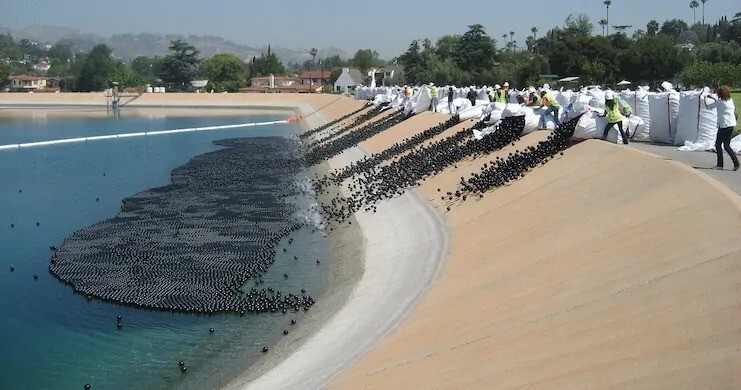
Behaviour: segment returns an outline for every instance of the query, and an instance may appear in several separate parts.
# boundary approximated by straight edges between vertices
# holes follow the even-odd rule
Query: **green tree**
[[[706,61],[711,63],[726,62],[736,64],[741,64],[741,47],[734,42],[709,42],[699,47],[696,52],[696,56],[699,61]]]
[[[566,39],[570,39],[587,37],[591,36],[594,29],[594,26],[589,19],[587,15],[583,14],[580,14],[575,17],[573,15],[569,15],[566,19],[564,23],[564,33]]]
[[[111,50],[104,44],[98,44],[86,56],[77,78],[75,89],[82,92],[101,91],[109,87],[109,76],[113,68],[113,62],[111,58]]]
[[[232,54],[218,54],[205,61],[201,64],[201,74],[208,79],[214,90],[218,92],[237,92],[247,84],[244,76],[245,72],[245,65],[243,60]]]
[[[132,70],[146,83],[152,84],[161,72],[163,61],[162,57],[156,56],[152,57],[140,56],[134,59],[131,64]]]
[[[373,50],[369,49],[359,49],[354,55],[352,59],[352,63],[364,74],[368,72],[371,68],[379,64],[379,53]]]
[[[51,61],[49,71],[48,69],[47,75],[53,77],[66,77],[70,75],[70,69],[71,65],[66,61],[64,61],[58,58],[53,58]]]
[[[688,67],[684,70],[681,76],[682,82],[689,86],[729,85],[732,86],[737,86],[741,85],[741,65],[737,65],[726,63],[717,63],[713,64],[703,61],[699,61]]]
[[[267,54],[263,54],[258,58],[253,58],[249,68],[251,77],[268,76],[272,74],[277,76],[286,74],[286,69],[282,63],[275,54],[269,51]]]
[[[651,20],[647,25],[647,30],[646,28],[647,34],[648,36],[652,36],[656,35],[659,31],[660,27],[658,22],[655,20]]]
[[[0,60],[0,87],[5,85],[7,82],[8,78],[10,75],[10,69],[8,65],[3,61]]]
[[[441,37],[437,40],[436,47],[436,51],[439,58],[443,60],[454,59],[456,55],[456,49],[461,39],[461,35],[457,34],[449,34]]]
[[[689,30],[689,26],[683,20],[677,19],[673,19],[664,22],[661,27],[659,31],[660,34],[663,34],[669,37],[676,43],[680,43],[680,39],[685,32]]]
[[[581,71],[580,80],[585,83],[590,84],[597,84],[601,83],[605,81],[606,72],[606,68],[604,64],[600,62],[596,61],[586,61],[581,64]]]
[[[662,35],[656,36],[649,36],[638,39],[626,53],[621,58],[621,69],[627,78],[636,82],[650,82],[654,85],[662,81],[672,79],[682,69],[682,62],[679,55],[679,52],[670,38]]]
[[[494,63],[496,47],[496,41],[488,35],[487,35],[483,26],[478,24],[468,26],[469,30],[463,35],[458,43],[454,60],[458,67],[465,72],[475,72],[480,73],[483,71],[492,69]]]
[[[108,77],[109,83],[116,82],[122,87],[142,86],[144,83],[143,79],[137,75],[134,71],[126,66],[122,61],[114,60],[111,67],[111,71]]]
[[[196,75],[201,61],[199,57],[200,52],[194,47],[186,42],[179,40],[175,40],[169,45],[170,54],[164,57],[160,77],[171,89],[180,90],[185,90],[189,88],[191,82]]]
[[[318,55],[318,51],[316,48],[312,48],[309,53],[311,55],[312,59],[312,63],[315,67],[316,61],[316,56]]]
[[[68,45],[60,44],[55,44],[48,50],[47,55],[50,59],[57,59],[63,62],[67,62],[67,63],[71,61],[73,57],[73,53]]]

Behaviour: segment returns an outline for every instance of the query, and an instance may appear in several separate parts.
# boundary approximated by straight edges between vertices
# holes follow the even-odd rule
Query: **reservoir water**
[[[0,389],[82,389],[88,382],[93,389],[174,388],[216,388],[245,370],[261,357],[261,347],[274,345],[293,319],[302,320],[299,314],[223,315],[203,316],[141,310],[93,300],[89,301],[49,274],[50,246],[58,246],[76,231],[116,215],[124,198],[145,190],[170,184],[170,171],[193,157],[219,149],[212,140],[247,137],[294,137],[298,130],[295,125],[279,124],[264,127],[175,134],[153,137],[128,138],[0,151],[0,367]],[[243,115],[237,112],[223,116],[185,116],[152,110],[149,116],[112,118],[69,117],[38,120],[30,117],[0,118],[0,144],[8,144],[110,134],[282,120],[284,115]],[[282,240],[294,239],[286,253],[281,252],[269,272],[262,277],[266,286],[297,294],[302,289],[319,299],[326,289],[328,271],[325,260],[318,266],[314,260],[328,258],[328,245],[322,233],[305,226]],[[299,204],[298,219],[314,218],[306,212],[314,201],[311,193],[286,200]],[[187,374],[181,373],[178,366],[180,360],[187,362]],[[116,318],[123,315],[124,328],[117,329]],[[295,179],[303,182],[308,174],[304,172]],[[293,255],[312,261],[293,261]],[[284,272],[291,272],[292,278],[284,279]]]

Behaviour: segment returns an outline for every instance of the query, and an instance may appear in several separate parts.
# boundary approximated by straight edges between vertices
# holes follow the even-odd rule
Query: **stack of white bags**
[[[636,91],[627,90],[620,92],[620,97],[632,107],[632,115],[623,119],[623,126],[629,133],[632,141],[650,142],[681,146],[679,150],[693,151],[698,150],[714,150],[714,143],[717,133],[717,112],[706,108],[704,101],[708,91],[675,92],[670,84],[664,83],[667,92],[655,93],[639,86]],[[488,88],[475,89],[477,96],[476,105],[472,106],[466,96],[472,87],[459,88],[453,87],[453,100],[449,110],[448,97],[449,86],[441,86],[439,90],[438,113],[459,115],[461,120],[489,117],[492,128],[503,118],[515,116],[525,116],[524,135],[541,129],[541,118],[545,113],[545,109],[523,106],[517,103],[518,96],[527,97],[528,91],[511,91],[508,104],[495,102],[491,103],[486,95]],[[577,91],[549,91],[562,106],[557,116],[561,123],[582,115],[576,127],[574,137],[582,139],[601,138],[607,123],[604,113],[606,91],[598,89]],[[409,113],[418,114],[429,110],[431,101],[430,87],[422,85],[410,99],[404,100],[404,89],[399,87],[366,88],[356,94],[372,101],[377,105],[389,102],[389,107]],[[607,139],[612,142],[623,143],[616,127],[609,131]],[[552,131],[556,128],[556,117],[546,115],[545,128]],[[732,141],[732,146],[737,152],[741,151],[741,135]],[[485,131],[476,135],[481,136]]]

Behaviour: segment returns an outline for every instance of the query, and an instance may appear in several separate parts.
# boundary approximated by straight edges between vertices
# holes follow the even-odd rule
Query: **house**
[[[328,84],[331,77],[331,70],[316,70],[312,71],[305,71],[301,73],[299,77],[302,85],[319,85],[319,86]]]
[[[337,92],[347,93],[354,90],[357,87],[363,85],[363,76],[361,72],[357,69],[343,68],[342,72],[334,84],[334,90]]]
[[[288,86],[277,86],[273,88],[267,87],[253,86],[239,89],[239,92],[244,93],[320,93],[322,89],[322,85],[311,85],[297,84],[293,84]]]
[[[264,77],[253,77],[251,80],[251,87],[266,87],[270,88],[283,87],[291,86],[296,84],[300,84],[300,79],[295,77],[281,76],[277,76],[272,75]]]
[[[11,91],[43,91],[47,89],[47,85],[48,79],[44,77],[25,75],[16,75],[8,78],[9,83],[9,87]]]
[[[381,69],[371,69],[368,73],[368,77],[375,80],[376,86],[386,86],[386,81],[393,78],[398,75],[401,71],[401,67],[398,65],[390,65],[386,67]]]
[[[42,73],[46,73],[51,67],[51,65],[48,59],[42,59],[33,66],[33,70],[36,72]]]

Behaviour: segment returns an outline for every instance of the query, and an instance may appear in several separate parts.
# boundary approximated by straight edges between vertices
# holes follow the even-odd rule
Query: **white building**
[[[16,76],[12,76],[7,79],[10,81],[10,89],[14,91],[32,91],[45,90],[47,87],[47,83],[48,79],[44,77],[40,77],[27,75],[20,75]]]
[[[343,68],[341,75],[337,79],[334,84],[334,88],[335,92],[339,92],[346,93],[353,91],[357,87],[363,85],[363,76],[361,72],[357,69]]]

